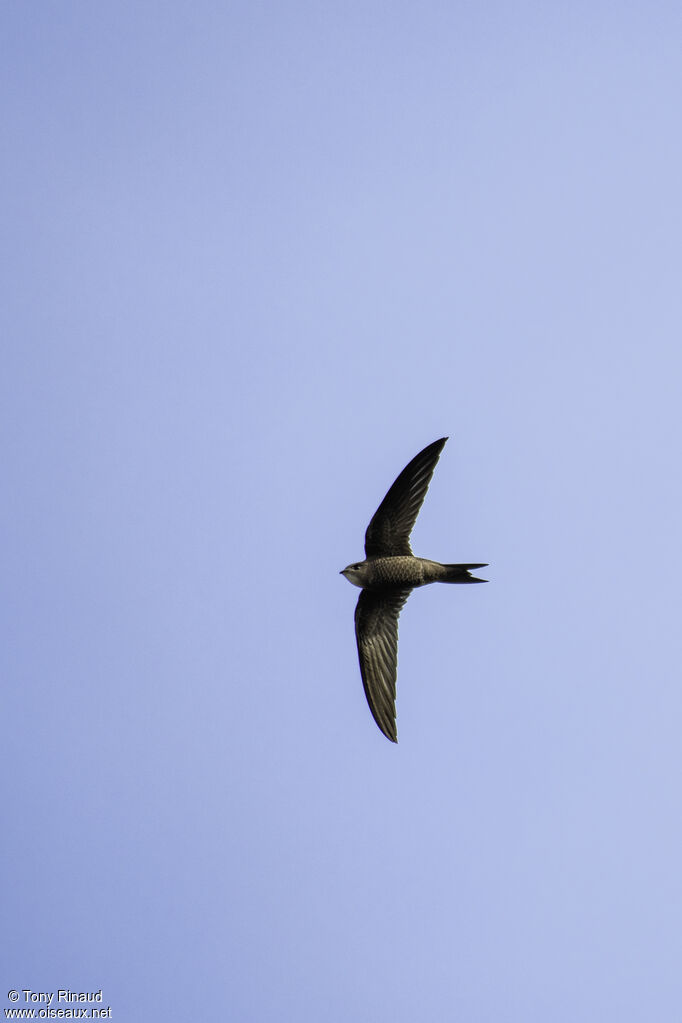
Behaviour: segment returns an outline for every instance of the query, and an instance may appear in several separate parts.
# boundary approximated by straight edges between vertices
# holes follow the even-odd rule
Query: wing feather
[[[407,589],[384,591],[362,590],[355,610],[355,626],[360,666],[364,689],[371,712],[380,730],[393,742],[397,742],[396,717],[395,710],[398,636],[398,618],[411,590]]]
[[[366,557],[408,555],[412,554],[409,537],[424,499],[437,462],[447,438],[441,438],[423,449],[403,470],[392,485],[371,520],[364,536]]]

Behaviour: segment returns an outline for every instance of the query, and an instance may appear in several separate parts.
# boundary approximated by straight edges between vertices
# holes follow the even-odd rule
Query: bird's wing
[[[370,522],[365,535],[365,551],[367,557],[382,556],[412,555],[409,537],[423,501],[441,451],[448,438],[442,438],[423,449],[403,470],[390,488]]]
[[[362,590],[355,610],[355,628],[361,672],[365,693],[373,716],[380,730],[393,742],[397,742],[395,706],[396,687],[398,633],[398,617],[411,591],[407,588],[393,591],[378,591]]]

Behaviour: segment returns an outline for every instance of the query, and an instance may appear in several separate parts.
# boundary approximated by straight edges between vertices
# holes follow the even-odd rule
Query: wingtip
[[[434,441],[425,448],[423,452],[430,451],[437,452],[438,456],[439,455],[448,439],[448,437],[444,436]]]
[[[389,741],[395,744],[398,744],[397,731],[394,724],[393,729],[385,723],[380,723],[376,721],[380,731]]]

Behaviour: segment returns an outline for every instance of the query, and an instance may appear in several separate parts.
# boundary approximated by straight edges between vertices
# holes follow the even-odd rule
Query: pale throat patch
[[[350,568],[343,569],[342,573],[350,583],[361,588],[363,587],[362,576],[361,570]]]

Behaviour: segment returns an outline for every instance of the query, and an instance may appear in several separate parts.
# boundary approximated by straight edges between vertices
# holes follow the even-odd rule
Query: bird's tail
[[[441,566],[448,571],[446,575],[438,581],[450,583],[473,583],[486,582],[488,581],[471,575],[469,570],[482,568],[488,566],[485,564],[446,564]]]

